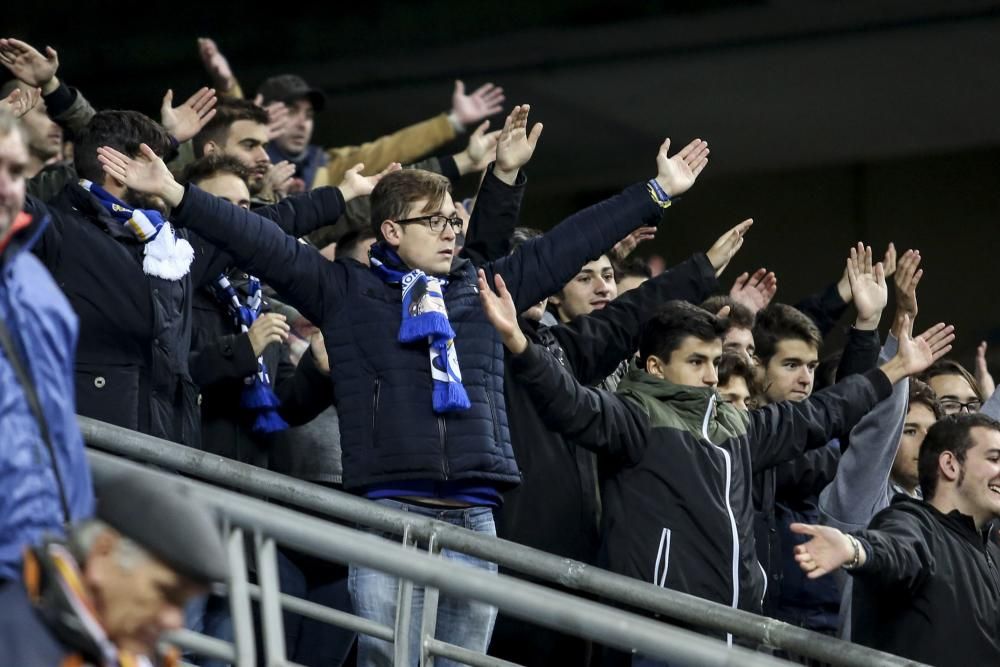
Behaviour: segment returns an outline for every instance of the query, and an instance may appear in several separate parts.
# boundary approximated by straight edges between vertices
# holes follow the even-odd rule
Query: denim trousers
[[[497,613],[496,608],[484,603],[455,598],[442,594],[439,598],[435,638],[480,653],[485,653],[490,641]],[[377,571],[352,565],[349,574],[349,589],[355,612],[362,617],[394,628],[395,622],[399,582],[396,577]],[[375,501],[388,507],[428,517],[492,536],[496,535],[493,513],[490,507],[476,507],[460,509],[430,508],[387,499]],[[387,667],[393,664],[394,644],[365,635],[358,635],[358,667]],[[419,636],[423,610],[424,588],[415,586],[413,592],[409,644],[409,657],[412,665],[418,665],[420,651]],[[461,564],[496,574],[497,564],[445,549],[441,553],[442,560]],[[438,657],[434,663],[443,667],[450,667],[458,664]],[[398,537],[375,531],[370,532],[398,542]],[[442,567],[447,569],[448,563],[442,562]]]

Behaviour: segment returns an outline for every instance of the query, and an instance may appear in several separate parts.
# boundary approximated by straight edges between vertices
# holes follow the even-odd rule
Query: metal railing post
[[[438,606],[440,597],[439,590],[433,587],[424,587],[422,622],[420,632],[420,667],[434,667],[434,654],[429,651],[430,643],[435,637]],[[438,556],[440,551],[436,534],[431,534],[428,543],[428,553],[432,556]]]
[[[233,624],[237,667],[256,667],[256,649],[247,577],[247,570],[244,551],[243,529],[233,527],[228,534],[227,546],[230,569],[230,579],[229,586],[230,608]]]
[[[398,588],[397,603],[394,636],[394,667],[409,667],[409,650],[410,626],[412,615],[412,607],[414,588],[412,580],[397,576],[396,580]],[[409,524],[404,530],[402,544],[404,548],[409,548],[411,544],[411,534]]]
[[[264,639],[264,650],[267,667],[281,667],[287,660],[280,594],[280,589],[277,565],[276,546],[273,538],[265,536],[258,530],[254,534],[260,590],[261,621]]]

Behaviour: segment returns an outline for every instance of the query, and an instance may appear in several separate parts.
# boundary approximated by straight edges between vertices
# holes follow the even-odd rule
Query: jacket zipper
[[[445,480],[450,479],[450,462],[447,449],[447,444],[446,424],[444,416],[439,415],[437,418],[438,423],[440,446],[441,444],[444,467]]]
[[[376,377],[375,380],[373,392],[372,415],[372,442],[373,447],[377,441],[376,434],[377,436],[377,413],[380,396],[380,386],[381,382],[380,378]]]
[[[733,589],[732,608],[738,609],[739,601],[739,552],[738,531],[736,522],[731,505],[732,464],[731,457],[728,451],[722,447],[715,445],[711,440],[708,433],[708,425],[717,400],[714,394],[710,399],[702,424],[702,434],[706,441],[722,453],[725,461],[726,469],[725,502],[731,528],[733,543],[732,575]],[[732,634],[727,633],[727,645],[732,647]]]
[[[499,422],[492,393],[487,387],[486,392],[487,401],[490,407],[494,433],[494,438],[496,443],[499,444],[500,438]]]

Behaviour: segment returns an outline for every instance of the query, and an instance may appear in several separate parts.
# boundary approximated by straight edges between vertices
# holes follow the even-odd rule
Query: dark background
[[[448,109],[453,79],[463,77],[470,89],[487,80],[503,85],[510,105],[528,101],[546,129],[532,164],[524,223],[543,228],[629,183],[653,176],[656,147],[669,134],[678,148],[695,135],[711,141],[712,163],[690,194],[670,210],[658,239],[639,250],[677,260],[706,247],[726,228],[749,216],[757,223],[726,279],[763,265],[779,274],[779,299],[790,302],[837,279],[852,241],[920,248],[925,258],[918,331],[941,319],[958,325],[957,357],[971,367],[973,348],[984,337],[1000,349],[995,241],[999,219],[1000,127],[999,123],[1000,3],[956,0],[772,1],[686,0],[625,4],[591,1],[543,3],[536,0],[466,3],[426,0],[422,2],[306,3],[20,3],[2,8],[2,33],[58,49],[62,63],[60,75],[101,107],[132,107],[154,115],[167,86],[181,99],[207,81],[196,54],[195,37],[214,36],[249,94],[266,75],[295,71],[328,93],[331,104],[317,119],[316,140],[329,146],[360,142]]]

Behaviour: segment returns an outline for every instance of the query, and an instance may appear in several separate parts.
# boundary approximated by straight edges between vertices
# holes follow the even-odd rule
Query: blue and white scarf
[[[132,208],[96,184],[86,179],[80,179],[79,184],[97,198],[112,217],[144,244],[143,272],[148,275],[168,280],[179,280],[188,274],[195,252],[187,239],[177,238],[170,223],[156,210]]]
[[[450,324],[443,293],[449,281],[423,273],[419,268],[407,271],[401,270],[407,268],[395,251],[380,242],[371,247],[369,254],[372,269],[385,283],[401,285],[403,291],[402,300],[402,319],[398,337],[399,342],[408,343],[424,339],[428,341],[433,388],[432,401],[433,409],[437,414],[469,409],[471,405],[463,384],[454,343],[455,334]]]
[[[274,433],[287,429],[288,425],[277,412],[280,401],[273,391],[266,366],[261,355],[258,359],[258,369],[256,373],[244,379],[245,386],[241,398],[241,407],[249,411],[254,418],[252,429],[254,433],[265,434]],[[245,304],[241,303],[239,296],[225,274],[220,274],[211,289],[218,300],[226,305],[242,333],[247,333],[260,314],[263,306],[262,292],[260,282],[255,276],[249,276],[248,293]]]

